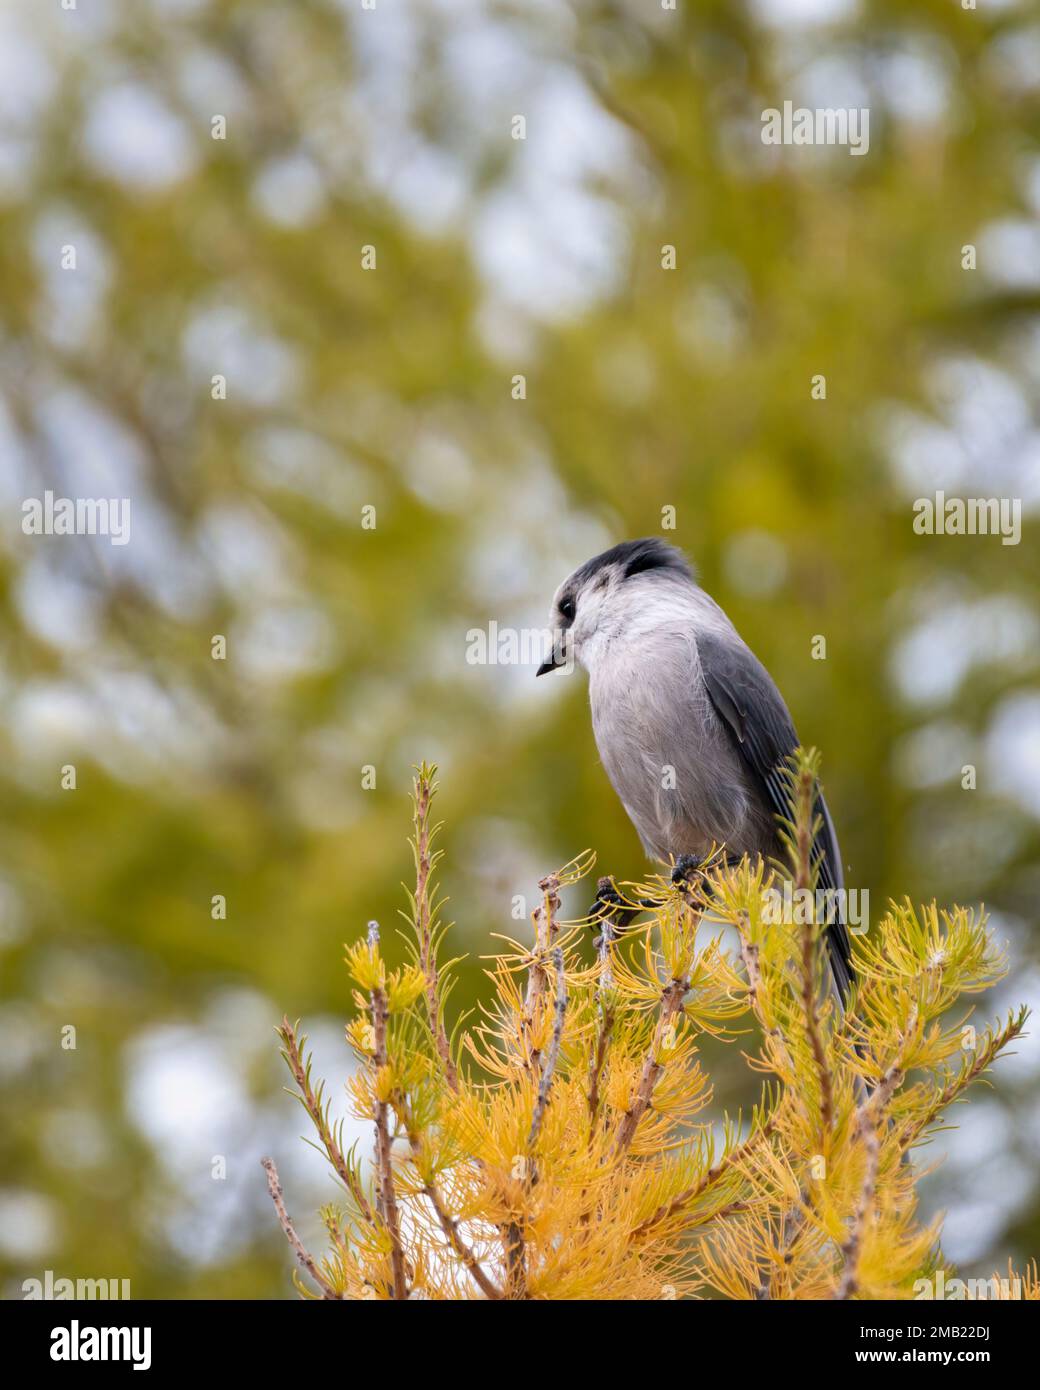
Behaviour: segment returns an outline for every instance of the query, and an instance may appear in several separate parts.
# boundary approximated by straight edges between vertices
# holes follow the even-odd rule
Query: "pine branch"
[[[556,996],[553,1031],[541,1076],[536,1104],[534,1109],[527,1143],[529,1152],[533,1150],[541,1128],[558,1059],[566,1017],[568,997],[562,948],[556,947],[553,951],[553,959],[556,978]]]
[[[436,767],[422,764],[418,770],[415,782],[413,827],[414,831],[413,847],[416,871],[416,885],[414,898],[415,920],[420,967],[426,978],[425,994],[429,1026],[450,1090],[458,1091],[458,1076],[444,1024],[441,994],[441,983],[436,955],[430,885],[433,863],[432,842],[437,830],[430,827],[430,811],[433,798],[436,793]]]
[[[704,906],[661,876],[631,888],[651,915],[637,952],[617,947],[617,923],[603,919],[592,966],[579,959],[580,923],[559,923],[560,891],[592,869],[588,852],[542,880],[532,948],[516,941],[490,972],[496,996],[461,1040],[487,1075],[480,1081],[454,1067],[443,1025],[445,990],[438,972],[432,772],[419,768],[416,789],[412,962],[389,973],[378,949],[378,927],[346,951],[359,1011],[347,1033],[364,1066],[346,1081],[356,1117],[375,1120],[375,1199],[365,1197],[353,1153],[345,1154],[297,1031],[282,1021],[286,1059],[321,1145],[352,1201],[349,1240],[339,1212],[324,1211],[330,1250],[320,1265],[303,1249],[286,1214],[275,1174],[271,1188],[280,1221],[303,1271],[325,1297],[416,1296],[455,1298],[648,1298],[695,1292],[705,1281],[727,1297],[840,1299],[897,1294],[930,1265],[937,1229],[915,1222],[912,1167],[897,1160],[1024,1029],[1025,1013],[1012,1016],[956,1068],[957,1033],[941,1019],[958,998],[987,988],[1001,977],[1002,963],[978,913],[895,906],[861,950],[863,986],[839,1023],[818,994],[820,923],[768,925],[766,866],[745,862],[714,878],[713,911],[737,927],[746,980],[746,1000],[734,954],[719,937],[698,944],[699,913]],[[730,1119],[718,1161],[707,1144],[689,1148],[690,1126],[705,1103],[706,1083],[685,1019],[728,1043],[734,1036],[726,1024],[749,1008],[762,1032],[761,1051],[746,1061],[780,1080],[740,1144]],[[797,886],[813,887],[815,768],[806,754],[791,777],[795,815],[783,832]],[[408,1156],[395,1168],[393,1145],[407,1137]],[[903,1088],[909,1073],[925,1079]]]
[[[390,1239],[393,1296],[397,1301],[408,1297],[404,1254],[401,1240],[400,1221],[393,1179],[391,1141],[387,1119],[388,1103],[379,1097],[380,1073],[388,1064],[387,1041],[388,1006],[385,990],[376,986],[370,994],[374,1038],[373,1059],[373,1090],[375,1106],[376,1152],[380,1212]],[[376,947],[379,940],[378,923],[370,922],[368,932],[369,946]]]
[[[284,1015],[278,1032],[284,1043],[284,1055],[299,1092],[299,1097],[318,1134],[320,1142],[333,1168],[365,1221],[374,1223],[374,1214],[357,1175],[347,1161],[328,1121],[328,1115],[320,1086],[317,1093],[310,1084],[310,1065],[304,1061],[303,1050],[306,1039],[297,1039],[295,1029]]]
[[[683,1001],[688,989],[688,977],[669,982],[662,992],[653,1039],[645,1057],[638,1085],[623,1118],[617,1134],[615,1148],[618,1155],[623,1155],[630,1145],[640,1122],[649,1107],[655,1087],[665,1065],[657,1059],[668,1033],[681,1010]]]
[[[422,1143],[421,1136],[403,1100],[397,1102],[398,1112],[404,1125],[423,1193],[430,1203],[440,1226],[455,1253],[486,1297],[491,1300],[500,1300],[503,1296],[502,1292],[488,1276],[476,1255],[461,1235],[458,1220],[452,1217],[448,1211],[441,1193],[434,1179],[425,1177],[422,1172]]]
[[[885,1074],[877,1087],[857,1109],[855,1129],[863,1144],[865,1155],[865,1169],[859,1196],[847,1240],[842,1247],[843,1270],[834,1294],[836,1300],[847,1300],[857,1291],[859,1263],[868,1222],[873,1212],[880,1157],[880,1143],[879,1132],[885,1110],[895,1091],[902,1082],[904,1075],[900,1065],[893,1065]]]
[[[820,1127],[825,1146],[833,1124],[833,1096],[832,1079],[823,1041],[818,1010],[817,958],[819,942],[815,909],[801,928],[801,1004],[820,1089]],[[811,766],[807,764],[799,768],[795,777],[796,889],[808,892],[812,890],[814,878],[811,860],[813,844],[813,819],[816,779]]]
[[[561,903],[559,895],[560,880],[558,875],[552,874],[540,880],[539,885],[543,895],[542,902],[532,915],[535,931],[535,941],[521,1023],[521,1034],[527,1047],[526,1066],[536,1076],[542,1067],[539,1050],[528,1048],[530,1032],[537,1014],[537,1010],[548,983],[548,976],[544,962],[551,952],[558,933],[558,914]]]
[[[707,1193],[717,1184],[720,1179],[740,1163],[752,1151],[771,1137],[775,1131],[775,1117],[770,1117],[741,1144],[730,1150],[693,1185],[659,1208],[650,1217],[645,1219],[633,1232],[633,1239],[644,1238],[657,1226],[672,1219]],[[744,1208],[744,1203],[731,1203],[723,1210],[727,1212]],[[716,1217],[723,1213],[717,1211]]]
[[[301,1266],[311,1277],[322,1293],[323,1299],[338,1301],[340,1296],[321,1274],[313,1258],[305,1248],[296,1232],[285,1206],[283,1192],[274,1160],[269,1157],[263,1157],[260,1162],[266,1173],[268,1189],[276,1210],[283,1231]]]
[[[989,1035],[985,1044],[975,1055],[971,1063],[939,1089],[929,1109],[907,1129],[901,1141],[904,1150],[909,1148],[923,1132],[935,1124],[943,1112],[976,1080],[983,1075],[1007,1046],[1023,1033],[1028,1017],[1028,1010],[1024,1008],[1009,1018],[1008,1022],[999,1033]]]
[[[597,944],[599,967],[596,990],[598,1018],[598,1024],[595,1048],[590,1055],[587,1094],[589,1118],[589,1142],[591,1146],[595,1135],[600,1103],[600,1084],[608,1053],[616,1015],[616,1008],[611,997],[614,986],[611,956],[615,928],[608,918],[604,918],[601,924],[601,931]]]

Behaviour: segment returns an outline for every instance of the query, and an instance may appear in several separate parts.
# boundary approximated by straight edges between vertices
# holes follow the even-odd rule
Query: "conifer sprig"
[[[440,958],[446,932],[436,885],[435,767],[417,768],[413,801],[414,888],[407,889],[408,961],[388,970],[376,924],[345,951],[358,1011],[346,1031],[356,1062],[346,1086],[355,1117],[374,1127],[374,1156],[368,1168],[343,1142],[297,1029],[284,1019],[279,1031],[295,1090],[347,1199],[346,1211],[322,1210],[331,1246],[320,1262],[307,1253],[287,1215],[274,1163],[264,1160],[271,1196],[302,1273],[296,1285],[308,1297],[381,1299],[676,1298],[706,1292],[738,1299],[906,1298],[942,1264],[939,1227],[917,1218],[913,1152],[948,1121],[946,1113],[1025,1031],[1025,1009],[976,1034],[958,1004],[994,985],[1007,968],[980,912],[897,903],[855,944],[857,984],[842,1015],[825,988],[823,929],[814,909],[786,920],[769,909],[783,872],[797,890],[814,888],[818,757],[799,753],[790,770],[794,815],[781,832],[790,858],[786,869],[712,855],[687,884],[663,876],[618,887],[623,902],[644,906],[645,917],[625,931],[607,913],[571,921],[561,916],[564,891],[591,875],[595,857],[587,851],[541,881],[527,941],[505,939],[487,967],[491,995],[451,1039],[445,1020],[453,964]],[[712,1111],[712,1088],[697,1046],[705,1035],[740,1047],[763,1092],[748,1120]],[[1035,1270],[1014,1285],[1036,1297]]]

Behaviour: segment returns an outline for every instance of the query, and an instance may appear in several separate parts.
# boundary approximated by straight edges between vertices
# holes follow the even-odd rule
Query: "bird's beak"
[[[555,655],[542,663],[536,672],[536,677],[542,676],[564,665],[564,661],[556,659]]]

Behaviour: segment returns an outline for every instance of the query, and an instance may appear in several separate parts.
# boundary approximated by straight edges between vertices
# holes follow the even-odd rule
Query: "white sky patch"
[[[984,70],[996,85],[1013,93],[1031,92],[1040,87],[1040,24],[1011,26],[988,45],[983,57]]]
[[[763,24],[776,27],[801,26],[815,26],[842,23],[855,17],[859,10],[858,0],[752,0],[751,9],[757,19]]]
[[[53,1055],[53,1031],[49,1019],[39,1007],[22,999],[14,999],[0,1005],[0,1081],[8,1084],[21,1077],[33,1065],[44,1062]],[[3,943],[5,947],[17,942],[5,936]]]
[[[1040,818],[1040,691],[1011,694],[1001,702],[993,717],[987,737],[987,761],[994,770],[998,788],[1013,796],[1033,817]]]
[[[86,651],[93,648],[99,637],[103,615],[103,606],[98,591],[81,582],[74,575],[54,566],[50,557],[41,550],[28,558],[17,573],[14,583],[15,600],[20,614],[28,627],[58,651]]]
[[[25,23],[12,13],[0,13],[0,121],[7,132],[31,130],[53,97],[57,87],[58,74],[45,51],[33,36]],[[35,15],[28,22],[33,23]]]
[[[278,337],[248,309],[231,304],[201,304],[187,324],[183,337],[183,356],[194,377],[202,383],[210,383],[214,374],[226,377],[228,399],[236,398],[254,406],[270,406],[285,402],[292,394],[300,375],[300,364],[295,349]]]
[[[727,581],[735,590],[751,596],[766,597],[776,593],[784,583],[788,570],[788,557],[786,547],[776,536],[759,529],[749,529],[737,533],[726,542],[723,557],[723,563]]]
[[[336,630],[329,616],[316,604],[302,604],[264,608],[235,623],[229,640],[246,675],[258,681],[277,682],[319,672],[334,665],[338,655],[339,644]]]
[[[978,241],[978,265],[980,273],[995,286],[1018,290],[1034,290],[1040,287],[1040,226],[1037,222],[1019,218],[1007,218],[992,222],[985,227]]]
[[[899,488],[910,500],[942,490],[947,497],[1020,497],[1025,511],[1040,505],[1040,431],[1035,426],[1027,398],[1019,383],[997,364],[969,355],[952,355],[935,360],[925,373],[924,385],[934,412],[928,413],[894,402],[879,404],[872,413],[880,440]],[[1019,355],[1023,365],[1029,365],[1028,344]],[[909,506],[906,512],[908,528],[913,522]]]
[[[556,60],[555,53],[573,26],[573,17],[549,7],[539,14],[537,24],[517,18],[504,19],[482,4],[471,4],[462,16],[453,10],[451,31],[446,33],[437,6],[410,4],[363,13],[351,6],[346,16],[358,54],[358,77],[346,114],[359,154],[361,180],[384,194],[417,225],[435,233],[456,224],[469,238],[471,253],[491,297],[548,322],[568,318],[613,290],[628,252],[624,222],[617,203],[590,184],[618,187],[637,175],[636,145],[630,133],[604,110],[569,64]],[[427,40],[438,43],[444,80],[453,93],[452,122],[435,145],[423,125],[424,94],[430,78],[422,57]],[[496,155],[511,160],[505,179],[484,194],[475,184],[480,167]],[[519,114],[528,122],[525,141],[511,139],[511,121]]]
[[[791,99],[796,106],[804,106],[810,109],[856,109],[871,108],[871,89],[864,76],[859,56],[854,50],[847,53],[827,53],[809,62],[793,79],[792,90],[782,93],[783,99]],[[779,99],[774,105],[783,104]]]
[[[307,499],[317,507],[356,523],[362,505],[371,504],[378,506],[384,494],[384,483],[375,473],[341,448],[318,435],[301,428],[279,425],[262,427],[250,435],[246,451],[246,465],[254,478],[265,487],[287,491]]]
[[[11,1260],[25,1261],[40,1259],[57,1246],[59,1237],[59,1212],[56,1202],[44,1195],[27,1189],[5,1188],[0,1190],[0,1251]]]
[[[941,603],[908,630],[891,651],[890,673],[902,697],[912,704],[934,704],[949,701],[971,669],[978,664],[1005,664],[1013,670],[1032,663],[1031,654],[1040,643],[1040,620],[1030,606],[1013,595],[996,594],[978,599]]]
[[[198,1029],[185,1025],[160,1025],[135,1038],[126,1048],[127,1078],[124,1101],[133,1124],[150,1140],[164,1165],[174,1172],[224,1151],[223,1142],[230,1127],[243,1123],[250,1113],[249,1096],[242,1077],[214,1040]]]
[[[494,285],[498,294],[546,321],[557,322],[576,317],[617,286],[628,245],[627,233],[618,210],[605,200],[573,189],[561,189],[547,197],[533,197],[513,187],[493,195],[476,216],[470,238],[471,249],[479,270]]]
[[[46,448],[48,472],[31,480],[26,495],[40,497],[48,486],[58,497],[130,500],[130,539],[127,545],[111,546],[105,537],[65,537],[58,544],[91,547],[93,577],[103,584],[130,577],[164,609],[182,618],[195,614],[206,589],[206,567],[193,564],[172,516],[151,493],[142,443],[126,425],[79,388],[43,381],[37,411],[38,428]]]
[[[892,769],[904,784],[919,789],[936,787],[960,777],[964,764],[977,763],[975,737],[966,727],[951,720],[935,720],[905,734],[894,747],[892,757]]]
[[[419,425],[404,460],[405,477],[414,494],[430,506],[442,511],[455,511],[472,504],[475,476],[474,465],[465,442],[454,435],[450,426],[432,419]]]
[[[110,257],[105,245],[76,210],[68,208],[50,208],[37,219],[32,234],[32,253],[45,290],[35,305],[35,315],[44,333],[56,346],[68,350],[83,346],[100,320],[100,313],[112,276]],[[62,267],[63,249],[66,245],[74,248],[76,259],[75,270]]]
[[[301,591],[295,579],[298,563],[295,544],[274,516],[256,503],[240,504],[228,501],[210,506],[201,519],[196,534],[198,549],[209,556],[219,580],[241,606],[259,605],[295,598]]]
[[[71,680],[34,680],[26,683],[20,688],[9,706],[8,721],[14,745],[18,752],[16,767],[30,761],[36,770],[49,759],[57,758],[56,769],[68,753],[89,747],[98,733],[94,707],[88,695]]]
[[[170,1191],[157,1191],[144,1219],[144,1238],[168,1246],[191,1265],[220,1264],[247,1246],[274,1218],[258,1163],[261,1153],[274,1154],[303,1240],[320,1252],[327,1243],[316,1208],[336,1198],[337,1187],[326,1162],[301,1139],[301,1112],[280,1089],[272,1088],[272,1100],[259,1105],[251,1095],[251,1077],[269,1061],[271,1079],[290,1084],[272,1040],[278,1009],[257,992],[238,988],[214,995],[203,1021],[163,1024],[147,1030],[128,1043],[125,1050],[127,1114],[153,1147],[170,1180]],[[345,1148],[367,1131],[349,1118],[342,1083],[352,1068],[352,1056],[343,1039],[342,1021],[309,1020],[307,1030],[315,1059],[315,1076],[326,1076],[333,1122],[345,1117]],[[226,1160],[226,1178],[214,1180],[212,1164],[216,1155]]]
[[[887,108],[899,119],[912,124],[931,125],[938,123],[947,115],[950,90],[950,70],[944,51],[937,42],[919,37],[912,37],[903,41],[892,51],[884,56],[880,64],[880,83]]]
[[[178,93],[200,123],[210,132],[214,115],[222,115],[228,123],[228,139],[232,136],[236,123],[249,117],[251,109],[250,94],[237,68],[216,50],[202,45],[185,43],[184,49],[171,57]]]
[[[161,191],[187,177],[196,167],[195,147],[191,132],[145,84],[128,83],[115,88],[102,90],[88,110],[83,135],[83,149],[89,161],[98,172],[130,188],[144,192]]]
[[[312,160],[301,152],[269,161],[262,167],[253,185],[252,196],[255,205],[268,220],[277,225],[292,229],[304,228],[318,219],[325,209],[327,201],[324,179]]]

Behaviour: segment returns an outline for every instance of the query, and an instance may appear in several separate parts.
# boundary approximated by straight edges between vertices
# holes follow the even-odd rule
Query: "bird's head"
[[[565,652],[568,646],[576,659],[587,667],[603,640],[624,630],[643,605],[652,599],[653,590],[648,587],[662,582],[691,582],[692,572],[689,563],[681,551],[655,536],[621,543],[585,562],[560,585],[554,597],[550,617],[554,640],[553,653],[539,668],[536,674],[540,676],[567,664]]]

